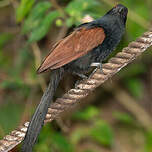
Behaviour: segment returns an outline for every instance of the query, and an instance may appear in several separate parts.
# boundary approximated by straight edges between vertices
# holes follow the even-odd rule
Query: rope
[[[152,46],[152,29],[151,29],[142,36],[135,41],[132,42],[125,48],[114,57],[109,60],[109,62],[103,65],[103,73],[101,73],[99,69],[93,74],[91,78],[88,79],[78,83],[78,84],[75,89],[71,89],[66,93],[64,94],[62,98],[58,98],[50,107],[48,110],[48,114],[46,116],[45,123],[50,122],[58,117],[64,111],[69,109],[79,101],[84,98],[96,88],[122,69],[124,67],[131,62],[138,56],[146,50],[151,46]],[[24,125],[13,131],[8,135],[3,138],[0,142],[0,152],[6,152],[12,149],[22,141],[26,133],[29,122],[25,122]]]

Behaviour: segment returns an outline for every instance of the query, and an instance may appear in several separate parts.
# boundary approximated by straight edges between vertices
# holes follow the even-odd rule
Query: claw
[[[99,68],[101,72],[103,75],[104,73],[102,69],[102,63],[98,63],[97,61],[97,63],[95,62],[90,65],[92,67],[96,67],[90,75],[89,78],[92,77],[93,73],[94,74]]]

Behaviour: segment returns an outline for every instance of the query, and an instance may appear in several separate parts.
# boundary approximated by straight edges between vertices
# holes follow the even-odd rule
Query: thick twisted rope
[[[118,72],[129,63],[131,62],[138,56],[146,50],[151,46],[152,46],[152,30],[149,30],[149,31],[145,33],[139,38],[135,41],[132,42],[125,48],[114,57],[109,60],[109,62],[103,65],[103,73],[101,73],[98,69],[92,76],[92,77],[86,80],[79,83],[78,84],[76,88],[74,89],[69,90],[66,94],[64,94],[62,98],[58,98],[50,107],[48,110],[48,114],[46,116],[45,123],[50,122],[58,117],[59,117],[60,114],[66,110],[70,109],[75,104],[79,101],[84,98],[96,88],[99,86],[111,77]],[[8,135],[3,138],[0,142],[0,152],[5,152],[10,150],[20,143],[23,139],[27,130],[27,129],[29,122],[26,122],[24,125],[13,131]]]

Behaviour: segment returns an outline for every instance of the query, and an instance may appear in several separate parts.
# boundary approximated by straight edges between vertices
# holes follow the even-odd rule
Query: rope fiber
[[[108,62],[108,63],[103,64],[103,73],[101,73],[98,69],[92,76],[92,77],[86,80],[82,81],[77,84],[76,88],[72,89],[71,89],[60,98],[58,98],[55,102],[51,104],[47,114],[46,116],[45,123],[50,122],[55,119],[59,117],[60,114],[66,110],[70,109],[75,104],[79,101],[84,98],[96,88],[118,72],[124,67],[131,62],[138,56],[140,55],[151,46],[152,46],[152,29],[147,32],[144,33],[143,36],[139,37],[136,41],[131,42],[128,46],[122,50],[122,52],[117,53],[116,56],[111,58]],[[0,139],[0,152],[6,152],[12,149],[22,141],[26,133],[29,122],[26,122],[26,123],[10,133],[10,134],[5,136],[1,141]]]

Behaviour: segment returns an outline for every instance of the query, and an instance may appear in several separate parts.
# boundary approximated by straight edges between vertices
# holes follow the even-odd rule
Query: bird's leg
[[[77,84],[82,81],[91,77],[92,77],[93,73],[94,74],[99,68],[102,74],[103,72],[102,67],[102,63],[98,62],[94,62],[89,66],[94,67],[96,67],[93,71],[89,76],[88,78],[86,75],[74,72],[74,74],[75,74],[82,78],[84,80],[78,80],[75,84],[75,88],[77,88]]]
[[[102,63],[98,62],[94,62],[89,66],[94,67],[96,67],[95,71],[97,71],[97,69],[100,69],[101,72],[103,72],[102,67]]]
[[[80,73],[74,72],[73,74],[77,75],[78,76],[83,79],[87,79],[88,77],[85,75]]]
[[[92,67],[96,67],[90,75],[89,78],[90,78],[99,68],[102,74],[103,72],[102,67],[102,63],[98,62],[93,62],[90,66]]]
[[[77,88],[78,83],[82,82],[84,80],[89,78],[85,75],[80,73],[74,72],[74,74],[80,77],[81,78],[83,79],[81,80],[77,80],[75,84],[75,88]]]

